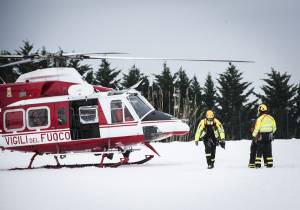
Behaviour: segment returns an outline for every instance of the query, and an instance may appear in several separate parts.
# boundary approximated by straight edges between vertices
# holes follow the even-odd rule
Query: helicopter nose
[[[178,120],[178,122],[176,124],[176,128],[174,132],[175,132],[175,135],[177,132],[177,135],[184,135],[188,133],[190,129],[190,128],[184,121],[180,120]]]
[[[157,141],[168,138],[174,136],[182,136],[188,133],[190,129],[188,125],[184,122],[180,120],[161,120],[163,121],[149,122],[144,122],[143,125],[143,131],[145,139],[146,142],[151,141]]]
[[[181,120],[177,120],[168,122],[161,123],[158,127],[158,129],[162,132],[163,136],[167,138],[167,137],[178,136],[182,136],[188,133],[190,129],[188,125],[184,122]]]
[[[174,117],[168,114],[158,111],[155,110],[142,119],[142,123],[144,136],[146,142],[149,141],[158,141],[169,137],[176,136],[180,136],[184,135],[188,133],[190,129],[186,121],[181,120]]]
[[[180,136],[184,135],[188,133],[190,129],[189,127],[184,121],[180,120],[173,120],[175,121],[163,122],[158,124],[158,128],[160,132],[161,132],[165,135],[170,136],[168,137],[175,136]]]

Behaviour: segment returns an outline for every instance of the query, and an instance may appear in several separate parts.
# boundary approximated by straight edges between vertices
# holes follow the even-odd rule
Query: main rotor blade
[[[42,58],[34,59],[33,58],[32,63],[38,63],[42,61],[47,60],[47,58],[45,57],[40,57]]]
[[[129,53],[117,52],[98,52],[92,53],[93,52],[89,53],[62,53],[62,56],[77,56],[84,55],[82,56],[89,55],[105,55],[120,54],[127,54]]]
[[[255,63],[255,61],[245,60],[239,60],[221,59],[198,59],[180,58],[159,58],[141,57],[124,57],[106,56],[94,56],[90,55],[92,56],[88,56],[84,59],[109,59],[128,60],[162,60],[166,61],[168,60],[181,61],[185,61],[204,62],[229,62],[234,63],[238,62],[245,63]]]
[[[22,58],[25,56],[21,55],[0,55],[0,59],[14,58]]]
[[[24,60],[13,62],[6,64],[0,66],[0,68],[6,67],[13,66],[21,64],[30,63],[34,61],[31,59],[26,59]]]

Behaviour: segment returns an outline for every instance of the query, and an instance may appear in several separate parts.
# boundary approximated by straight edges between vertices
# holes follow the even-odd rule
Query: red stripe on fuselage
[[[188,133],[188,131],[176,131],[172,132],[167,132],[163,134],[167,134],[173,136],[180,136],[184,135]]]
[[[9,150],[14,150],[27,152],[50,153],[62,153],[66,152],[75,151],[92,150],[103,151],[107,149],[108,148],[112,148],[116,147],[116,144],[120,145],[129,145],[136,144],[144,142],[144,136],[142,135],[138,135],[134,136],[124,136],[109,138],[89,139],[71,140],[67,142],[61,142],[45,144],[41,144],[24,146],[5,148]]]
[[[163,123],[174,122],[178,122],[178,120],[158,120],[154,121],[143,121],[140,123],[145,124],[150,123],[148,124],[153,123]]]
[[[117,127],[132,126],[136,126],[139,124],[136,122],[132,123],[127,123],[113,124],[104,125],[100,125],[100,128],[110,128]]]
[[[102,125],[106,125],[107,123],[108,125],[107,120],[104,114],[100,101],[98,101],[98,111],[99,123]]]

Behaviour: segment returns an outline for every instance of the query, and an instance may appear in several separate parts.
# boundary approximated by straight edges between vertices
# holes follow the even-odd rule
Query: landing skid
[[[70,168],[75,168],[94,167],[108,167],[115,168],[124,165],[137,165],[145,163],[151,160],[154,156],[155,155],[146,155],[145,158],[139,161],[131,162],[126,161],[126,159],[122,158],[121,157],[120,162],[114,163],[102,163],[102,166],[99,165],[99,163],[85,164],[75,164],[59,165],[61,164],[53,165],[48,165],[39,167],[35,167],[27,168],[29,167],[23,168],[13,168],[8,170],[18,170],[37,169],[43,169],[43,168],[47,169],[51,169]]]
[[[152,159],[155,155],[146,155],[145,158],[139,161],[131,162],[129,162],[129,157],[131,153],[131,152],[136,151],[132,149],[126,150],[120,147],[117,151],[121,151],[123,158],[121,158],[119,162],[113,163],[104,163],[104,160],[107,158],[111,160],[113,159],[114,153],[115,152],[108,152],[102,153],[101,159],[100,163],[82,164],[71,164],[61,165],[58,160],[57,155],[54,155],[55,161],[56,161],[56,165],[48,165],[37,167],[32,167],[33,162],[35,158],[39,155],[42,155],[37,152],[33,155],[27,168],[13,168],[8,170],[16,170],[35,169],[39,169],[43,168],[50,169],[71,168],[93,167],[97,167],[102,168],[108,167],[115,168],[124,165],[136,165],[145,163]],[[154,149],[154,147],[147,142],[146,141],[145,146],[146,146],[155,153],[159,156],[158,152]]]

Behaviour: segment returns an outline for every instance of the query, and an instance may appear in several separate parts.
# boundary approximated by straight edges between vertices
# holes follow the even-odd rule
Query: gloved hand
[[[225,149],[225,140],[223,140],[219,142],[220,146],[224,149]]]
[[[198,142],[200,141],[195,141],[195,145],[198,146]]]

